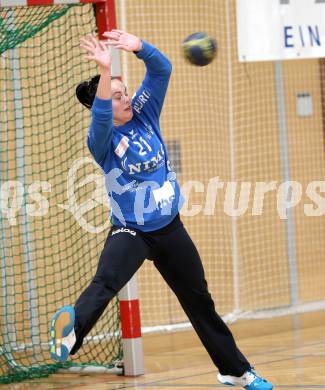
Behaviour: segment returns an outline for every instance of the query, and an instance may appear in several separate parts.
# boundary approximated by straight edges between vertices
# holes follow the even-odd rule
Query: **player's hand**
[[[121,49],[129,52],[138,51],[142,49],[142,43],[140,39],[136,36],[132,34],[115,29],[114,29],[109,32],[104,32],[104,36],[108,38],[107,40],[107,44],[112,46],[118,49]]]
[[[86,56],[87,59],[95,61],[103,70],[110,70],[111,64],[111,55],[109,50],[105,44],[93,36],[88,35],[80,39],[80,46],[88,51],[88,56]]]

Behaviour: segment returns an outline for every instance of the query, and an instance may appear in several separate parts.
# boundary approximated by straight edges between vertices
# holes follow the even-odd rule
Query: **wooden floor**
[[[240,321],[230,326],[240,348],[259,373],[274,383],[275,388],[292,389],[325,389],[325,312],[318,312],[292,317],[284,317],[268,320]],[[98,374],[85,375],[71,374],[55,374],[49,377],[17,384],[8,385],[0,387],[12,390],[43,389],[81,389],[85,390],[142,389],[150,390],[175,389],[196,389],[227,388],[218,384],[216,378],[216,369],[192,330],[170,334],[148,335],[144,337],[146,375],[135,378],[128,378],[119,376]]]

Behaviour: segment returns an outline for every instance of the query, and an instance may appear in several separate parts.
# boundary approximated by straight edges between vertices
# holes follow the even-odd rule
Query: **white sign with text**
[[[318,58],[325,57],[325,0],[237,0],[237,33],[239,61],[243,62],[248,61],[260,61],[294,59],[303,58]]]

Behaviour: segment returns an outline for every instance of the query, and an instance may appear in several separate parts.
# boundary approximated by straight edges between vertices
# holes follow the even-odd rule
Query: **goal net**
[[[78,102],[75,96],[75,89],[79,82],[87,79],[96,74],[96,66],[83,59],[79,44],[80,37],[97,31],[93,4],[67,5],[8,7],[0,8],[0,172],[1,188],[0,237],[1,279],[0,302],[0,384],[47,374],[63,367],[103,366],[109,368],[122,357],[118,300],[114,300],[86,339],[83,347],[77,357],[64,364],[54,364],[49,358],[49,321],[55,311],[65,304],[73,304],[94,275],[107,232],[108,224],[108,210],[104,188],[98,168],[94,166],[86,144],[86,137],[91,115]]]

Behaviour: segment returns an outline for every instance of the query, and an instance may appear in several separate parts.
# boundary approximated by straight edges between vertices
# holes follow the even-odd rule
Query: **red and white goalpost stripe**
[[[144,370],[143,349],[141,333],[140,313],[136,275],[134,275],[130,282],[119,292],[121,325],[122,331],[122,338],[124,361],[124,374],[128,376],[135,376],[144,374]],[[96,13],[96,21],[98,29],[98,35],[99,39],[104,39],[103,32],[117,28],[116,14],[115,9],[115,0],[0,0],[0,7],[32,6],[43,5],[63,4],[86,3],[95,3]],[[112,76],[118,77],[122,80],[119,51],[112,47]]]
[[[122,330],[122,338],[124,361],[124,374],[128,376],[144,375],[144,368],[143,349],[141,331],[140,311],[138,295],[136,274],[130,281],[119,293],[121,322]]]

